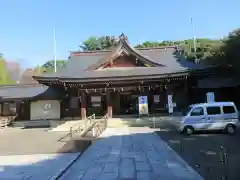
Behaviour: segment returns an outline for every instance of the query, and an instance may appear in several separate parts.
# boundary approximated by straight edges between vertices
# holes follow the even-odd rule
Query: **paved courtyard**
[[[73,153],[69,154],[65,153],[66,154],[48,154],[26,155],[18,155],[4,156],[0,156],[0,179],[3,180],[55,180],[56,176],[81,154],[79,153]]]
[[[109,128],[101,135],[101,139],[87,149],[82,155],[68,170],[61,178],[61,180],[89,180],[93,179],[98,180],[132,179],[145,180],[156,180],[160,179],[167,180],[174,180],[178,179],[185,180],[201,180],[202,178],[175,153],[165,142],[160,139],[158,135],[153,132],[153,130],[147,127],[131,128],[124,127],[122,128]]]
[[[78,140],[70,141],[69,142],[69,137],[64,139],[60,141],[61,137],[65,136],[68,132],[48,132],[47,129],[24,129],[10,128],[8,129],[0,130],[0,155],[9,155],[42,154],[57,153],[62,152],[60,153],[69,152],[79,152],[76,148],[77,144],[79,144]],[[80,147],[79,151],[81,151]]]
[[[239,166],[240,162],[240,148],[239,144],[240,140],[240,128],[237,129],[237,133],[233,136],[219,132],[205,133],[204,132],[196,134],[189,136],[182,135],[178,133],[173,123],[169,123],[172,121],[162,121],[162,123],[158,123],[159,131],[157,132],[162,139],[173,149],[206,180],[240,180],[240,170]]]

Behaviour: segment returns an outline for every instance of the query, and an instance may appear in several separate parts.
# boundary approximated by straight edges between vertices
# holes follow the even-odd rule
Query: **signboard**
[[[168,109],[169,113],[173,113],[173,109],[174,105],[172,99],[172,95],[168,95]]]
[[[139,96],[138,100],[139,104],[139,114],[142,115],[148,115],[149,111],[148,113],[148,100],[147,96]]]
[[[45,104],[43,110],[44,108],[44,114],[47,114],[48,112],[51,108],[51,104]]]
[[[207,102],[215,102],[215,97],[214,92],[209,92],[207,93],[206,94],[207,98]]]
[[[101,102],[101,96],[91,96],[91,102]]]

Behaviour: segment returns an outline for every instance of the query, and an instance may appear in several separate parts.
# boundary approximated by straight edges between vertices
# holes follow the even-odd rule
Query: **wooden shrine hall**
[[[193,85],[199,76],[203,77],[209,75],[211,68],[190,62],[183,58],[181,50],[174,46],[170,47],[145,48],[135,49],[130,45],[126,36],[123,34],[118,38],[120,39],[118,45],[110,50],[91,51],[83,52],[77,51],[71,53],[68,64],[66,68],[56,73],[32,77],[40,83],[53,88],[63,90],[65,94],[63,101],[62,106],[68,106],[70,101],[75,104],[76,114],[80,114],[83,119],[94,112],[98,116],[102,116],[107,113],[109,117],[120,115],[138,114],[139,110],[139,96],[147,96],[148,113],[168,113],[168,95],[172,95],[173,107],[176,112],[189,104],[189,85]]]
[[[239,85],[221,78],[216,79],[216,67],[193,63],[184,59],[183,52],[178,46],[147,48],[133,48],[126,37],[123,33],[119,38],[118,44],[110,49],[106,50],[86,51],[85,52],[79,51],[70,52],[70,56],[66,67],[55,73],[39,75],[32,78],[40,84],[30,86],[24,85],[12,87],[0,87],[0,104],[5,107],[8,104],[18,104],[17,113],[20,117],[24,112],[24,119],[36,120],[37,119],[61,119],[67,117],[74,117],[84,119],[88,116],[94,114],[101,117],[107,114],[109,118],[125,115],[154,114],[167,114],[170,112],[179,112],[190,104],[206,101],[206,92],[216,92],[216,100],[232,100],[239,89]],[[225,93],[226,89],[232,93]]]

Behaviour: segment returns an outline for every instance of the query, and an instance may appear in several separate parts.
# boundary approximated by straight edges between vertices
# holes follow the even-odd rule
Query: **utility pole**
[[[55,28],[54,29],[54,72],[58,71],[57,70],[56,57],[56,41]]]
[[[193,41],[194,51],[195,59],[195,63],[199,63],[198,62],[196,54],[197,49],[196,48],[196,41],[195,30],[193,24],[193,20],[191,17],[191,21],[190,19],[191,23],[193,36]]]

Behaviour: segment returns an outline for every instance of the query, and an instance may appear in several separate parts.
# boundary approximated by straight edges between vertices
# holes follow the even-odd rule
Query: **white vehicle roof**
[[[234,106],[235,108],[235,104],[232,102],[213,102],[209,103],[201,103],[190,105],[192,107],[202,107],[205,106],[203,107],[216,106]]]

